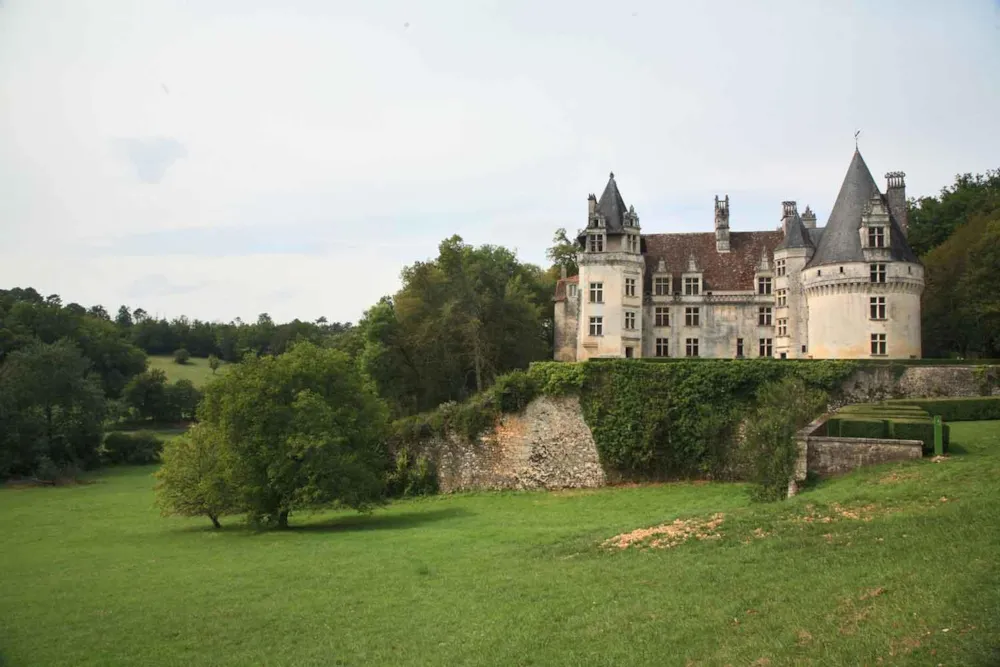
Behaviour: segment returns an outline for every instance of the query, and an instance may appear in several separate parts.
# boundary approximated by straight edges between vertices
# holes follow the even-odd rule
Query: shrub
[[[893,420],[893,438],[905,440],[920,440],[923,444],[923,454],[928,455],[934,454],[934,423],[929,420],[901,420]],[[949,434],[949,429],[946,423],[943,427],[943,439],[944,451],[948,452]]]
[[[102,458],[106,463],[115,464],[146,465],[158,462],[163,448],[163,443],[155,434],[148,431],[140,431],[136,432],[111,432],[105,438],[102,450]]]
[[[787,377],[781,380],[761,386],[758,391],[756,408],[747,424],[743,454],[748,458],[756,486],[752,493],[754,499],[763,501],[780,500],[787,495],[789,482],[793,478],[798,451],[796,432],[811,421],[826,405],[828,398],[825,392],[809,389],[801,379]]]
[[[387,480],[387,494],[392,497],[401,497],[423,495],[431,495],[437,493],[439,487],[436,472],[428,457],[424,455],[412,456],[404,446],[396,455],[394,468],[390,473]]]
[[[183,365],[188,363],[191,356],[188,350],[181,348],[173,352],[173,358],[175,363]]]
[[[838,415],[827,422],[828,434],[841,437],[858,438],[884,438],[888,436],[887,420],[879,418],[869,418],[851,415],[842,417]]]
[[[940,416],[947,422],[963,421],[1000,420],[1000,397],[972,397],[968,398],[920,399],[901,399],[890,402],[894,404],[918,407],[935,416]]]

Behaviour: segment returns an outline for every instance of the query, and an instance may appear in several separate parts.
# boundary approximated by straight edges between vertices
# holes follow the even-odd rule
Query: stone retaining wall
[[[578,397],[541,397],[533,401],[520,413],[503,415],[496,426],[471,444],[455,434],[429,441],[424,450],[436,463],[441,490],[445,492],[487,489],[516,489],[598,487],[605,484],[606,480],[590,430],[585,422]]]

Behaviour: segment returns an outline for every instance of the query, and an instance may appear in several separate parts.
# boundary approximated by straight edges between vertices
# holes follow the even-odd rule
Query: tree
[[[133,324],[133,318],[127,306],[121,305],[117,313],[115,320],[116,325],[123,329],[129,329]]]
[[[174,362],[177,364],[183,365],[188,363],[191,355],[187,349],[181,348],[174,351],[173,356]]]
[[[383,489],[385,457],[382,447],[386,426],[386,408],[355,365],[344,353],[302,342],[286,353],[275,357],[248,355],[238,366],[208,386],[199,413],[200,422],[216,436],[224,454],[228,476],[241,510],[255,523],[286,528],[292,511],[336,505],[364,509],[379,501]]]
[[[756,487],[752,493],[755,499],[764,501],[779,500],[786,497],[790,480],[793,476],[798,452],[795,433],[822,412],[829,398],[824,392],[808,388],[800,378],[787,377],[779,381],[765,384],[757,391],[757,406],[753,415],[746,423],[743,453],[752,472]]]
[[[167,379],[165,372],[160,369],[151,369],[131,378],[124,391],[123,397],[127,405],[137,413],[140,419],[148,419],[157,420],[164,416],[167,409],[166,393]]]
[[[573,276],[579,274],[579,268],[577,262],[577,254],[580,249],[577,243],[569,239],[565,228],[559,228],[556,232],[553,238],[553,245],[548,248],[546,252],[546,257],[559,269],[565,268],[568,276]]]
[[[219,430],[206,424],[198,424],[182,437],[167,442],[161,456],[163,463],[155,475],[157,479],[155,487],[157,503],[163,516],[207,516],[215,528],[221,527],[218,517],[239,512],[235,491],[228,479],[227,467],[224,459],[226,450]]]
[[[909,220],[908,241],[916,253],[923,255],[946,241],[955,231],[977,216],[988,215],[1000,209],[1000,168],[975,175],[969,173],[957,175],[953,186],[942,188],[939,197],[926,197],[910,200],[908,216]]]
[[[196,388],[190,380],[180,379],[170,385],[166,385],[164,396],[164,405],[158,416],[161,421],[175,422],[185,420],[194,420],[197,408],[203,394]]]
[[[220,365],[220,359],[214,354],[208,355],[208,364],[214,375],[217,371]]]
[[[105,403],[98,378],[91,373],[89,362],[74,343],[67,339],[50,344],[36,342],[21,350],[13,352],[0,368],[0,414],[3,426],[0,430],[0,474],[31,474],[44,458],[58,466],[75,465],[87,467],[97,464],[97,451],[101,442]]]

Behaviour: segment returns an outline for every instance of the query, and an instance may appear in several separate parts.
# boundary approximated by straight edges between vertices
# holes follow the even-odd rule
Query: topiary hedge
[[[1000,420],[1000,397],[972,397],[968,398],[914,399],[901,399],[889,401],[890,404],[917,407],[935,416],[941,416],[946,422],[963,421]]]

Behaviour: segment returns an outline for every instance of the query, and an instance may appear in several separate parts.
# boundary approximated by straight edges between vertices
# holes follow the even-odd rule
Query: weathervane
[[[861,132],[860,128],[854,133],[855,142],[856,146],[856,150],[858,150],[858,138]]]

